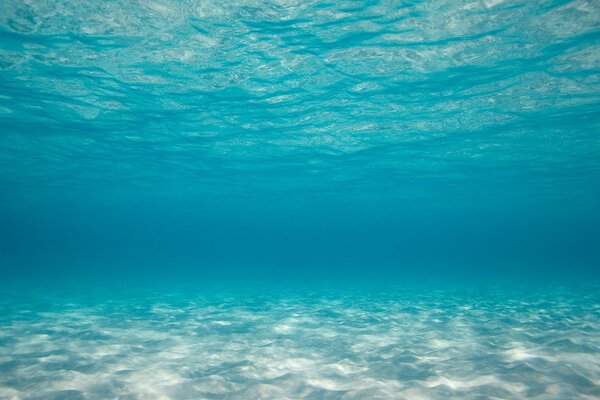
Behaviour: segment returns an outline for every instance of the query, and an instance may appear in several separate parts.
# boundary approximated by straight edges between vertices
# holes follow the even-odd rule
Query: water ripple
[[[437,194],[476,191],[506,197],[506,186],[532,187],[530,199],[592,195],[581,180],[563,171],[565,163],[594,180],[600,176],[600,166],[597,161],[599,121],[600,9],[598,2],[586,0],[534,2],[506,0],[328,2],[239,0],[234,2],[152,1],[109,1],[96,4],[60,0],[28,2],[5,0],[0,18],[0,162],[2,188],[28,193],[54,189],[57,182],[74,191],[93,187],[96,192],[166,189],[175,193],[242,196],[265,193],[322,194],[352,198],[372,193],[392,199],[429,197],[433,203]],[[421,184],[410,182],[415,173],[422,177]],[[486,187],[482,182],[503,183]]]

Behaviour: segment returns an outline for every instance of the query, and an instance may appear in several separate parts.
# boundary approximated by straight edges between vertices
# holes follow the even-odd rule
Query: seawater
[[[600,2],[594,0],[268,1],[111,0],[99,2],[55,0],[4,0],[0,2],[0,399],[560,399],[600,398],[600,74]]]

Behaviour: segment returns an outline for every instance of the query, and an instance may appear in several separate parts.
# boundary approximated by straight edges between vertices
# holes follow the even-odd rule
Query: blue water
[[[474,0],[333,2],[284,0],[128,1],[0,0],[0,399],[142,399],[253,398],[276,399],[492,398],[587,399],[600,397],[600,177],[600,2],[594,0],[552,1]]]

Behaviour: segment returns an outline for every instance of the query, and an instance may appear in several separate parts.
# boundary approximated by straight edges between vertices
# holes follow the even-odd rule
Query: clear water
[[[313,1],[278,0],[132,1],[0,0],[0,399],[207,398],[600,398],[598,288],[600,267],[600,2],[594,0]]]

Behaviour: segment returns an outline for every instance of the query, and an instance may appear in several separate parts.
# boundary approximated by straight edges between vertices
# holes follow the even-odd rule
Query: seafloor
[[[595,287],[540,286],[533,288],[396,288],[352,290],[273,290],[269,292],[230,290],[75,288],[38,291],[18,289],[5,289],[0,298],[0,399],[353,399],[591,399],[600,397],[600,293]]]

